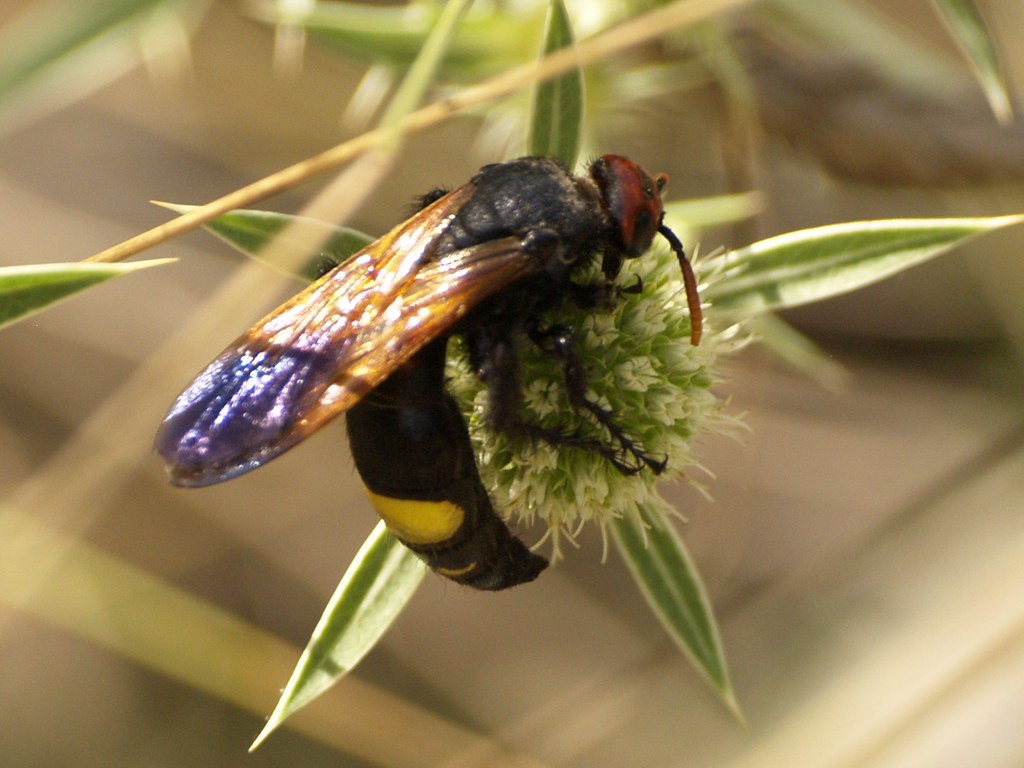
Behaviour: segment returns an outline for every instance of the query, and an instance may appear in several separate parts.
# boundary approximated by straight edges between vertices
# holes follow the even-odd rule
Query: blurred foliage
[[[1002,126],[979,108],[986,98],[998,118],[1006,123],[1013,113],[998,58],[981,14],[971,0],[936,0],[936,8],[970,63],[969,69],[861,2],[846,0],[807,3],[800,0],[767,0],[685,30],[666,30],[662,41],[587,69],[589,103],[583,140],[609,119],[617,120],[643,102],[676,102],[690,90],[712,86],[733,103],[723,112],[733,131],[761,128],[810,152],[834,172],[862,180],[899,185],[939,185],[1018,178],[1024,173],[1024,136],[1016,125]],[[86,94],[134,65],[186,54],[182,39],[202,20],[206,0],[121,0],[117,2],[46,0],[34,3],[0,30],[0,127],[10,129]],[[429,0],[386,6],[351,2],[259,0],[239,7],[258,21],[303,34],[278,36],[284,45],[304,40],[369,64],[370,93],[361,93],[360,114],[369,114],[388,97],[378,73],[402,71],[414,61],[446,4]],[[499,72],[537,56],[548,6],[543,0],[475,2],[461,20],[440,66],[438,87],[443,88]],[[577,37],[583,39],[657,4],[646,2],[571,0],[565,4]],[[512,137],[521,144],[528,116],[526,102],[515,100],[486,109],[492,135]],[[981,87],[971,85],[968,69],[974,72]]]

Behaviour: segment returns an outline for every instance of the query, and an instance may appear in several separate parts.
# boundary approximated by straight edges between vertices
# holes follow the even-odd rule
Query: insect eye
[[[660,192],[663,185],[661,177],[653,178],[640,166],[627,158],[606,154],[592,165],[591,173],[601,193],[605,207],[615,228],[617,240],[625,255],[631,257],[639,256],[649,248],[661,219],[662,207]]]

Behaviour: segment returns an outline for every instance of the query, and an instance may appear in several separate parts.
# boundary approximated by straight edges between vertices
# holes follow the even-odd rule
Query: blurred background
[[[725,361],[721,393],[751,430],[702,444],[710,500],[685,483],[665,489],[687,521],[682,529],[714,602],[745,727],[721,705],[658,626],[614,553],[602,564],[600,532],[585,530],[576,549],[535,584],[495,596],[459,589],[430,575],[406,612],[357,671],[249,755],[248,750],[336,584],[375,520],[354,475],[340,422],[253,475],[197,492],[170,488],[149,443],[169,404],[200,367],[295,286],[198,231],[145,254],[180,261],[111,282],[0,333],[0,482],[4,491],[0,577],[0,752],[4,766],[688,766],[1018,766],[1024,763],[1024,479],[1022,369],[1024,230],[1010,228],[867,290],[786,313],[785,318],[829,355],[822,382],[755,346]],[[991,215],[1024,211],[1024,130],[996,119],[932,4],[918,0],[865,4],[828,0],[801,14],[798,3],[765,2],[607,60],[588,74],[588,152],[619,152],[672,176],[671,196],[698,197],[759,189],[764,209],[756,218],[695,234],[705,251],[831,222],[888,217]],[[13,101],[0,128],[0,264],[77,260],[169,219],[151,200],[201,204],[365,129],[387,87],[387,71],[354,47],[276,28],[260,18],[270,6],[236,3],[150,2],[143,22],[104,42],[105,55],[45,72],[45,87]],[[522,104],[514,101],[409,138],[396,167],[349,223],[380,234],[405,215],[412,197],[439,185],[457,186],[481,165],[522,151]],[[1016,0],[981,3],[1012,90],[1024,80],[1024,7]],[[3,26],[46,11],[48,30],[67,20],[58,4],[7,0],[0,8]],[[494,58],[445,73],[449,83],[467,82],[508,65]],[[608,4],[601,18],[578,10],[580,37],[633,8]],[[313,183],[260,206],[295,212],[319,187]],[[525,3],[502,13],[515,21],[543,19],[543,8]],[[538,46],[525,36],[501,55],[528,60]],[[21,27],[8,27],[6,52],[27,41]]]

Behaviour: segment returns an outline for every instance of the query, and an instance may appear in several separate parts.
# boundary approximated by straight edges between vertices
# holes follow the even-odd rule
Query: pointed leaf
[[[0,327],[25,318],[84,289],[115,277],[139,270],[175,261],[175,259],[154,259],[146,261],[127,263],[102,263],[80,262],[12,266],[0,268]]]
[[[351,670],[376,643],[399,615],[422,581],[427,568],[414,554],[390,534],[381,521],[369,536],[337,587],[268,722],[249,750],[254,749],[289,716],[314,699]]]
[[[698,572],[681,539],[669,521],[674,513],[666,502],[664,511],[640,506],[640,520],[621,518],[613,521],[611,528],[613,538],[640,589],[659,621],[695,667],[717,692],[724,703],[739,717],[739,708],[729,681],[727,668],[713,613]]]
[[[731,223],[754,217],[764,209],[764,196],[758,192],[739,193],[669,201],[665,203],[665,214],[668,219],[681,221],[687,229],[699,229]]]
[[[721,268],[723,273],[703,290],[703,294],[715,307],[716,312],[747,316],[782,307],[795,306],[828,298],[860,288],[939,255],[972,238],[988,231],[1024,221],[1024,215],[985,218],[885,220],[846,223],[793,232],[767,239],[725,255],[719,262],[709,261],[705,274]]]
[[[838,390],[848,378],[848,370],[813,341],[788,323],[772,313],[764,313],[746,321],[745,327],[762,345],[800,373],[814,380],[827,389]]]
[[[371,242],[373,238],[356,230],[331,224],[314,219],[266,211],[239,209],[216,218],[204,225],[210,232],[248,256],[260,259],[264,248],[271,239],[285,230],[288,225],[297,221],[310,228],[322,244],[317,254],[308,258],[305,237],[281,243],[284,248],[279,252],[287,263],[294,264],[305,261],[297,272],[288,271],[301,280],[308,282],[320,276],[325,265],[339,264]],[[158,203],[164,207],[182,214],[198,206],[163,203]],[[278,264],[267,262],[273,267],[280,268]]]
[[[21,114],[9,111],[14,99],[31,112],[37,112],[46,107],[60,106],[95,90],[140,62],[140,50],[136,37],[144,26],[152,24],[162,10],[169,9],[185,12],[202,4],[182,0],[50,0],[42,3],[25,4],[25,11],[13,18],[0,32],[0,106],[5,112],[4,123],[14,123]],[[163,42],[157,36],[149,40],[151,55],[153,42]],[[178,39],[167,38],[170,45]]]
[[[821,3],[804,0],[774,0],[770,3],[762,3],[758,10],[767,16],[770,25],[791,30],[799,30],[802,38],[818,41],[826,50],[840,51],[852,60],[866,62],[886,80],[917,90],[921,83],[954,81],[962,75],[959,63],[913,32],[893,23],[892,18],[869,4],[850,1]]]
[[[578,67],[559,77],[537,85],[534,94],[532,121],[528,146],[530,155],[555,156],[565,161],[570,168],[575,166],[579,148],[584,95],[582,72]],[[543,55],[547,55],[561,48],[574,45],[574,38],[568,13],[562,0],[551,0],[546,24]]]
[[[1001,123],[1008,123],[1012,117],[1012,108],[993,41],[982,17],[973,0],[934,0],[939,11],[949,28],[971,63],[982,86],[993,112]]]
[[[471,0],[448,0],[432,23],[429,33],[383,114],[380,123],[382,127],[397,129],[403,119],[420,105],[428,89],[433,85],[465,12],[471,4]],[[398,140],[402,133],[395,131],[394,140]]]
[[[247,11],[263,22],[299,26],[348,55],[372,63],[406,67],[418,56],[434,26],[441,3],[415,2],[389,6],[355,2],[282,3],[269,0],[257,0],[247,5]],[[445,55],[442,69],[447,77],[473,78],[520,63],[529,55],[529,41],[534,40],[542,20],[540,5],[519,6],[512,10],[496,4],[476,4],[461,23]]]

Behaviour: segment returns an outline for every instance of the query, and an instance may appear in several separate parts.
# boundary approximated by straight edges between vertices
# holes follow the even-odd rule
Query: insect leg
[[[529,332],[535,343],[561,359],[569,398],[574,407],[588,411],[608,430],[617,445],[611,445],[586,436],[580,431],[545,427],[522,419],[522,395],[519,383],[518,364],[512,340],[503,334],[490,333],[488,328],[480,328],[467,335],[471,363],[478,376],[487,386],[489,398],[487,417],[490,428],[500,432],[546,442],[552,445],[579,449],[597,453],[626,475],[636,474],[647,466],[659,474],[666,466],[665,460],[657,460],[643,452],[615,421],[611,412],[586,397],[586,379],[569,329],[560,326],[543,330],[535,329]]]
[[[554,355],[561,361],[566,390],[572,405],[589,413],[606,429],[618,447],[612,448],[595,441],[592,449],[601,454],[621,472],[627,475],[635,474],[647,466],[658,475],[667,467],[667,459],[654,459],[626,434],[624,429],[615,421],[613,412],[586,396],[587,382],[584,368],[579,355],[573,329],[567,326],[557,325],[543,329],[535,328],[530,331],[531,338],[541,349]]]
[[[472,369],[487,388],[489,398],[487,416],[488,425],[496,431],[510,433],[523,433],[535,437],[533,425],[524,424],[521,419],[522,396],[518,372],[518,362],[512,340],[507,334],[489,326],[475,328],[466,338]]]
[[[591,283],[581,283],[569,282],[567,289],[573,305],[584,310],[611,311],[621,297],[627,295],[637,295],[643,293],[643,284],[642,279],[638,274],[632,283],[624,286],[609,280]]]

